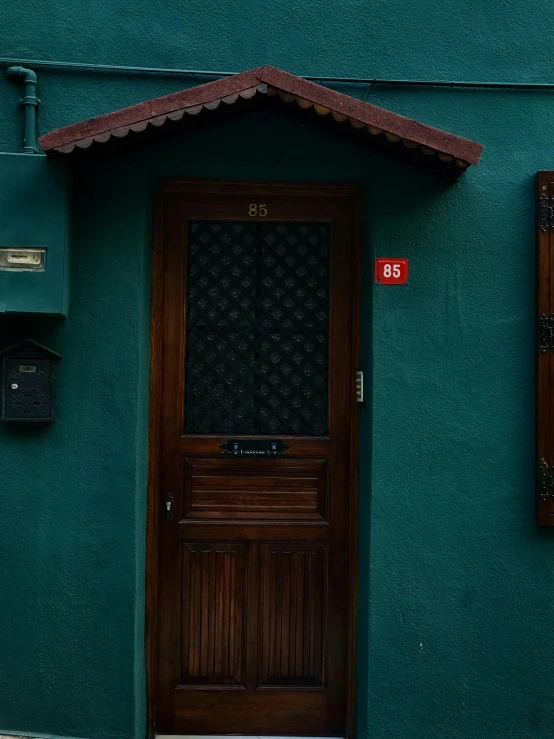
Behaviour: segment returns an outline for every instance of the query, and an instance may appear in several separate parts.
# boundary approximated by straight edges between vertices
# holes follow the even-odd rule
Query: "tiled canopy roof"
[[[187,124],[196,115],[200,120],[211,111],[245,107],[249,109],[265,106],[278,106],[310,115],[314,123],[326,125],[329,120],[332,126],[385,153],[446,176],[451,179],[462,173],[467,167],[478,163],[483,147],[479,144],[322,86],[270,66],[264,66],[122,109],[52,131],[40,138],[40,145],[46,153],[69,154],[84,150],[96,150],[97,146],[123,139],[135,139],[158,129],[162,133]]]

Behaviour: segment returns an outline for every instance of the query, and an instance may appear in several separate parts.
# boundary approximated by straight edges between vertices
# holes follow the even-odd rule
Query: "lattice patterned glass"
[[[189,227],[187,305],[185,432],[194,434],[325,435],[327,430],[329,273],[329,249],[330,227],[328,223],[270,222],[192,221]]]

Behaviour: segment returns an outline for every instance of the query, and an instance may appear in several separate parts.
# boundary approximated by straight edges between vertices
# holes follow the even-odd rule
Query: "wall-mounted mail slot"
[[[27,270],[34,271],[45,271],[45,258],[46,250],[43,248],[24,248],[14,247],[12,248],[0,248],[0,269],[4,270],[23,271]]]
[[[224,449],[223,454],[229,454],[234,456],[271,457],[282,455],[290,447],[279,439],[264,439],[234,440],[230,439],[219,448]]]

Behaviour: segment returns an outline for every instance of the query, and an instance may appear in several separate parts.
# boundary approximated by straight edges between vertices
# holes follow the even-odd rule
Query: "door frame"
[[[163,181],[156,196],[153,245],[151,268],[150,364],[148,438],[147,515],[146,544],[146,598],[145,631],[147,693],[147,734],[150,739],[154,739],[156,731],[155,681],[157,634],[158,535],[160,520],[160,497],[162,493],[159,479],[162,409],[160,389],[162,385],[163,363],[163,204],[166,193],[205,195],[224,194],[229,191],[251,195],[254,190],[257,195],[280,193],[310,195],[333,198],[351,198],[353,217],[353,244],[352,327],[353,361],[354,367],[359,367],[361,290],[362,282],[362,213],[360,188],[357,184],[265,182],[245,180],[172,179]],[[349,516],[349,557],[350,569],[348,605],[348,627],[346,737],[351,739],[355,736],[356,704],[356,680],[358,589],[358,486],[359,454],[359,407],[356,401],[355,377],[352,377],[352,393]]]

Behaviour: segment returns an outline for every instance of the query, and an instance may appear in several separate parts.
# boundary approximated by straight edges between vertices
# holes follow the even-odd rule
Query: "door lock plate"
[[[165,518],[169,519],[172,516],[174,504],[174,497],[169,493],[167,493],[164,500],[164,510]]]

